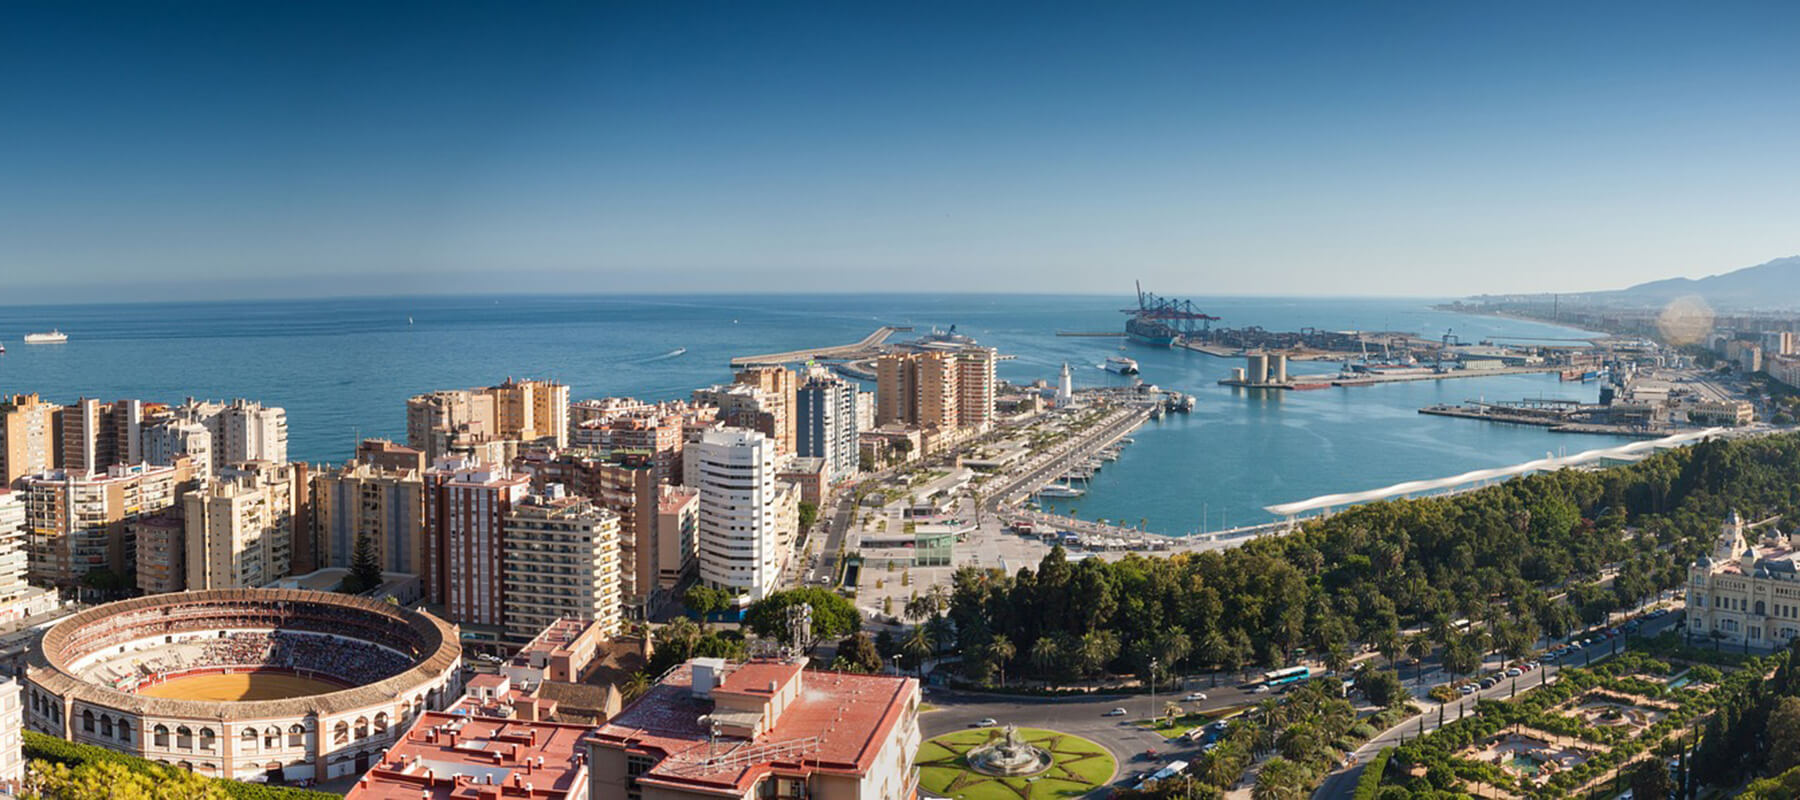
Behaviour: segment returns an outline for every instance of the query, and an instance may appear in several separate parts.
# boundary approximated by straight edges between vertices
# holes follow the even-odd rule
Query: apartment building
[[[697,407],[681,401],[652,404],[644,403],[627,398],[605,398],[574,403],[570,408],[571,424],[570,440],[573,447],[603,453],[630,451],[650,453],[655,464],[657,479],[664,482],[679,482],[681,478],[681,462],[686,421],[700,411]],[[708,417],[716,416],[716,409],[708,409]]]
[[[775,448],[777,455],[791,455],[792,449],[783,449],[782,440],[792,444],[791,428],[792,420],[781,396],[751,383],[734,383],[695,390],[692,394],[692,401],[697,404],[717,407],[717,420],[727,427],[756,431],[767,437]]]
[[[503,618],[507,643],[521,646],[530,642],[542,631],[564,618],[595,623],[605,638],[615,635],[621,628],[620,516],[584,498],[567,495],[559,485],[551,485],[544,493],[530,495],[514,505],[505,522]]]
[[[765,408],[771,415],[771,430],[764,432],[775,440],[778,454],[786,455],[794,453],[796,444],[795,413],[797,378],[795,371],[779,366],[743,368],[734,375],[734,384],[753,386],[770,399]]]
[[[0,486],[10,486],[23,477],[50,471],[57,466],[55,415],[60,406],[43,402],[37,394],[17,394],[0,401]]]
[[[426,472],[425,593],[429,602],[443,604],[451,621],[486,629],[466,631],[479,636],[472,643],[499,644],[504,623],[503,605],[504,587],[502,576],[506,521],[514,506],[529,493],[529,476],[512,472],[505,464],[493,465],[458,459],[446,459]]]
[[[780,572],[786,565],[793,534],[782,530],[782,485],[776,480],[777,458],[775,443],[760,432],[732,428],[706,432],[685,450],[686,485],[698,491],[699,576],[706,584],[738,593],[742,603],[760,599],[777,589]]]
[[[313,558],[316,567],[350,568],[357,540],[366,537],[373,541],[384,571],[422,575],[428,571],[424,546],[426,490],[423,451],[380,440],[367,440],[360,445],[354,458],[338,469],[321,472],[312,478]]]
[[[17,485],[26,502],[30,557],[30,573],[33,578],[63,586],[74,586],[90,571],[105,569],[119,575],[132,575],[135,570],[135,543],[127,538],[126,522],[166,510],[176,504],[179,489],[192,478],[190,467],[185,462],[176,466],[116,465],[105,471],[51,470],[23,477]]]
[[[543,492],[558,484],[571,494],[590,500],[617,515],[621,574],[621,599],[628,614],[641,619],[645,610],[662,599],[658,576],[661,569],[657,535],[658,491],[659,483],[652,453],[620,451],[601,457],[581,452],[531,453],[515,461],[515,469],[530,476],[534,491]]]
[[[856,388],[846,381],[827,374],[812,374],[796,391],[796,454],[802,457],[823,459],[826,479],[830,483],[837,483],[855,476],[859,469]]]
[[[921,740],[918,726],[919,686],[914,678],[805,671],[803,661],[755,661],[731,664],[721,659],[697,658],[675,668],[644,695],[596,730],[589,744],[590,796],[634,800],[786,800],[794,797],[827,800],[915,800],[918,791],[915,755]],[[728,758],[711,757],[711,753],[730,753]]]
[[[360,777],[347,793],[347,800],[588,800],[590,783],[584,742],[589,734],[589,726],[506,717],[427,711]]]
[[[305,533],[306,484],[302,466],[256,461],[225,467],[217,480],[183,495],[182,514],[186,534],[185,551],[186,589],[258,588],[292,573],[298,532]]]
[[[231,464],[252,461],[287,463],[287,423],[285,410],[242,399],[234,399],[228,403],[202,402],[189,397],[183,404],[170,410],[171,418],[202,424],[210,434],[211,461],[215,469]]]
[[[428,465],[443,457],[472,457],[491,462],[493,454],[510,459],[520,443],[543,443],[559,448],[568,446],[568,386],[545,380],[516,380],[509,378],[499,386],[437,391],[412,397],[407,402],[407,444],[424,452]],[[491,446],[496,443],[511,443],[497,454]]]
[[[91,398],[82,398],[72,405],[61,408],[57,413],[61,453],[58,466],[66,469],[85,470],[103,470],[115,464],[136,464],[145,460],[142,448],[142,426],[144,419],[144,403],[136,400],[121,400],[107,404]]]
[[[142,428],[142,451],[145,461],[151,464],[166,466],[175,464],[179,459],[188,458],[196,475],[212,475],[216,464],[225,463],[214,459],[212,434],[206,425],[196,421],[169,416],[147,423]]]
[[[985,432],[994,425],[996,398],[995,392],[997,352],[992,348],[970,346],[956,352],[957,386],[957,427],[967,431]]]
[[[28,531],[26,505],[21,494],[0,486],[0,606],[5,604],[25,594],[29,588],[27,577],[29,570]]]
[[[657,522],[658,586],[661,592],[672,592],[696,567],[698,556],[698,491],[690,488],[661,485],[659,489]]]
[[[186,590],[187,531],[183,509],[184,503],[162,513],[143,517],[127,522],[128,534],[135,542],[137,556],[136,585],[144,594],[158,594]],[[183,495],[184,499],[192,495],[191,491]]]

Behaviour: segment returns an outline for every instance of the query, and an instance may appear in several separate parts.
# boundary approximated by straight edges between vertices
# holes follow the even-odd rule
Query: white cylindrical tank
[[[1267,383],[1269,360],[1268,355],[1260,353],[1247,355],[1247,380],[1253,384]]]
[[[1284,384],[1287,380],[1287,368],[1288,356],[1283,352],[1269,355],[1270,363],[1269,369],[1272,382]]]
[[[1244,383],[1246,373],[1245,369],[1240,367],[1241,368],[1233,368],[1231,378],[1235,383]]]

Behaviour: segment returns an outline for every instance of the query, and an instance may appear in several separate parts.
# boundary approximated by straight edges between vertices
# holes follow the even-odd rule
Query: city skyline
[[[1792,254],[1799,155],[1768,131],[1792,129],[1800,112],[1776,102],[1800,75],[1785,37],[1800,11],[1780,4],[1507,7],[1312,6],[1284,15],[1258,8],[1145,5],[1103,8],[919,5],[893,10],[774,3],[679,12],[633,6],[348,5],[144,7],[12,4],[0,67],[33,78],[5,89],[18,122],[0,130],[8,161],[0,211],[13,230],[0,247],[0,280],[33,302],[514,291],[651,292],[696,282],[720,292],[890,291],[933,285],[959,291],[1008,291],[1022,285],[1109,294],[1122,272],[1183,293],[1423,296],[1610,289],[1659,278],[1715,274]]]

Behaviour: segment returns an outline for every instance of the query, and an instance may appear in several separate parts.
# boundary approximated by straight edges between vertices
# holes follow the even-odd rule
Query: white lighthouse
[[[1056,398],[1056,404],[1058,408],[1064,408],[1072,404],[1073,396],[1072,378],[1070,368],[1066,361],[1062,365]]]

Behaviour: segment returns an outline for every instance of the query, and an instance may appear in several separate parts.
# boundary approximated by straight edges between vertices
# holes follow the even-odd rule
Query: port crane
[[[1222,319],[1202,312],[1192,301],[1161,297],[1143,289],[1139,280],[1136,285],[1139,307],[1122,309],[1122,313],[1130,314],[1139,319],[1161,321],[1183,336],[1210,332],[1210,322]],[[1196,322],[1201,323],[1197,332],[1195,327]]]

